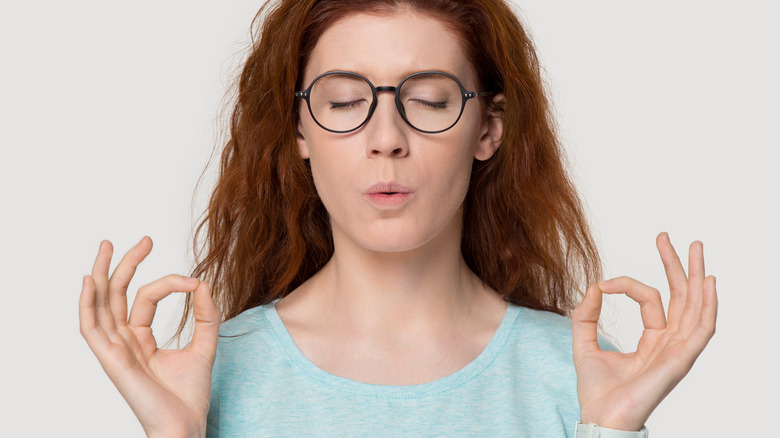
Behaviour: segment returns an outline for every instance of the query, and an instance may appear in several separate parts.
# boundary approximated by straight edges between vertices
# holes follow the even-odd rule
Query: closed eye
[[[330,101],[330,109],[349,109],[354,108],[362,104],[366,100],[360,99],[362,100],[358,100],[346,102],[338,102]]]
[[[434,102],[423,100],[417,99],[410,101],[417,105],[428,107],[434,109],[447,109],[449,101],[444,101]]]

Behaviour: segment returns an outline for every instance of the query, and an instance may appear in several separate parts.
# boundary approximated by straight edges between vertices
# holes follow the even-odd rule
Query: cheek
[[[361,199],[355,194],[360,192],[360,172],[363,167],[360,162],[360,152],[355,144],[342,139],[335,141],[331,138],[327,138],[327,133],[310,130],[307,139],[310,166],[316,190],[326,209],[331,216],[343,216],[359,207],[358,203]]]
[[[467,153],[460,156],[448,158],[452,159],[444,162],[439,161],[439,166],[435,167],[429,176],[429,181],[426,183],[431,187],[436,189],[434,194],[437,198],[430,200],[434,206],[438,204],[438,208],[434,210],[434,214],[438,213],[453,212],[459,208],[465,198],[469,185],[473,160]]]
[[[478,132],[476,127],[465,123],[460,126],[460,122],[471,121],[468,119],[459,121],[460,129],[448,131],[443,134],[450,134],[442,138],[442,145],[437,148],[436,156],[427,157],[429,167],[433,167],[436,181],[431,181],[437,184],[442,184],[453,192],[457,192],[459,197],[465,197],[465,193],[468,188],[478,142]]]
[[[332,203],[340,198],[345,189],[346,179],[346,172],[338,172],[339,161],[336,157],[323,154],[322,151],[312,148],[310,151],[310,164],[313,180],[318,194],[329,211]]]

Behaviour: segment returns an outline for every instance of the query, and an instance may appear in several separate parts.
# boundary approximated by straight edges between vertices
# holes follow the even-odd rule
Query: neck
[[[382,252],[369,250],[358,245],[338,229],[334,229],[334,255],[328,263],[306,286],[306,300],[321,311],[324,318],[333,318],[338,325],[345,324],[372,332],[398,332],[399,327],[404,327],[409,333],[439,329],[447,330],[468,318],[476,303],[491,292],[467,266],[461,254],[460,239],[461,224],[460,220],[453,220],[447,229],[420,247],[402,252]]]

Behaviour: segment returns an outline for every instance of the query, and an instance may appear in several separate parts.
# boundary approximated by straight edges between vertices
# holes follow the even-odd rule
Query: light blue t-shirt
[[[412,437],[573,437],[573,425],[579,418],[575,371],[572,360],[571,320],[556,314],[510,305],[495,335],[484,351],[467,366],[451,375],[429,383],[407,386],[395,386],[367,384],[335,376],[317,367],[300,352],[279,317],[273,304],[250,309],[222,324],[213,374],[211,404],[208,420],[208,437],[287,437],[350,437],[379,436]]]

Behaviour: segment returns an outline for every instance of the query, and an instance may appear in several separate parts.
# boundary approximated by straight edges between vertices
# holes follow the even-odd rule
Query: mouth
[[[407,194],[412,193],[412,190],[398,183],[394,182],[387,183],[379,183],[375,184],[368,188],[365,194],[370,195],[386,195]]]
[[[365,198],[375,207],[381,209],[392,209],[402,207],[413,193],[413,190],[398,183],[392,182],[388,183],[378,183],[368,188],[364,194]]]

